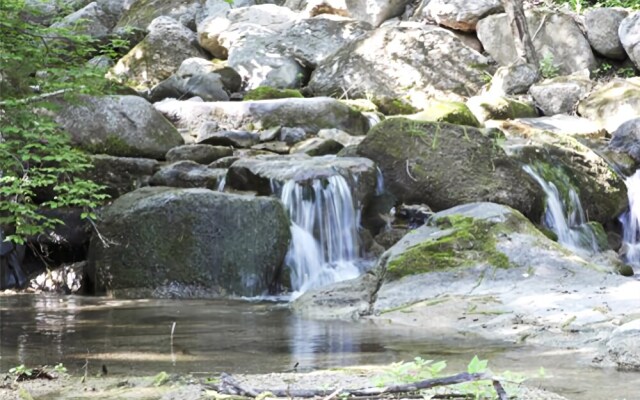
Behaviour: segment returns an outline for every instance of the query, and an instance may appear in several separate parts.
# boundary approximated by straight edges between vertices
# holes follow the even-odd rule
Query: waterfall
[[[595,253],[599,251],[597,239],[592,227],[588,224],[578,195],[572,186],[568,188],[568,198],[563,200],[556,185],[543,179],[532,167],[527,165],[522,168],[535,179],[542,188],[546,196],[546,209],[544,219],[544,225],[551,230],[557,235],[559,243],[573,251],[582,252],[587,251],[591,253]]]
[[[623,226],[624,258],[626,262],[634,267],[640,267],[640,178],[640,169],[633,175],[626,178],[625,183],[627,188],[629,203],[629,209],[619,218]]]
[[[358,235],[358,229],[360,222],[360,212],[356,209],[347,180],[339,175],[313,180],[303,183],[289,180],[278,190],[274,186],[274,193],[280,193],[280,197],[289,214],[292,224],[292,241],[286,257],[286,263],[291,273],[291,281],[294,297],[312,288],[323,286],[332,283],[357,277],[363,272],[358,259],[360,254]]]

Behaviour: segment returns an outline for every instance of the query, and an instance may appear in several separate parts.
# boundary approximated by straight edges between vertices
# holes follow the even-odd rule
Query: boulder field
[[[92,238],[73,238],[74,248],[88,248],[85,287],[119,297],[227,298],[288,292],[291,287],[290,253],[296,241],[293,213],[277,196],[284,185],[293,181],[300,195],[297,209],[316,219],[311,206],[327,200],[318,195],[336,180],[347,182],[349,203],[332,202],[337,215],[352,213],[360,251],[355,259],[335,262],[370,265],[361,276],[307,291],[291,304],[295,313],[314,318],[342,318],[425,327],[440,335],[476,335],[510,342],[594,348],[594,363],[640,370],[639,281],[632,276],[637,232],[629,229],[636,194],[628,179],[640,166],[638,119],[640,115],[640,13],[630,9],[598,8],[579,15],[566,9],[528,5],[525,15],[540,65],[519,63],[506,14],[499,0],[428,0],[278,1],[271,5],[249,0],[139,0],[131,2],[74,2],[73,13],[58,16],[56,24],[103,41],[115,37],[125,42],[115,60],[99,57],[90,62],[120,85],[120,94],[58,99],[52,114],[77,147],[90,153],[95,167],[85,174],[103,186],[112,199],[101,210]],[[560,219],[570,229],[588,226],[598,244],[590,250],[570,248],[558,232]],[[316,241],[330,226],[320,222],[305,235]],[[44,188],[36,201],[53,200]],[[320,254],[329,246],[319,242],[316,247]],[[324,265],[328,274],[337,266]]]

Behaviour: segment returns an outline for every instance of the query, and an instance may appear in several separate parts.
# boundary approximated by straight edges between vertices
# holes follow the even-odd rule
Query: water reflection
[[[544,367],[555,377],[541,382],[542,386],[566,395],[570,399],[602,399],[613,393],[619,398],[637,398],[633,389],[640,386],[640,374],[625,374],[610,370],[603,371],[589,368],[586,363],[594,356],[574,351],[544,351],[470,339],[461,342],[445,338],[434,339],[427,328],[414,328],[334,321],[307,321],[291,315],[284,305],[227,301],[187,301],[153,300],[119,301],[102,298],[19,295],[0,297],[0,374],[19,364],[31,365],[64,363],[72,374],[81,374],[83,364],[89,361],[89,373],[97,373],[104,363],[112,374],[155,374],[161,371],[183,373],[203,372],[258,373],[291,371],[297,363],[299,371],[355,365],[387,364],[419,356],[437,360],[446,359],[452,372],[464,370],[467,362],[476,354],[489,359],[494,371],[512,370],[534,376],[539,367]],[[174,320],[176,324],[172,343],[171,330]]]

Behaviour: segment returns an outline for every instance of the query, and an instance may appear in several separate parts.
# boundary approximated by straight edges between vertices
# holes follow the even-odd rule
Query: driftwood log
[[[484,373],[462,373],[446,377],[429,379],[407,384],[392,385],[384,387],[373,387],[353,389],[340,389],[326,390],[304,389],[258,389],[245,387],[229,374],[222,373],[220,379],[220,383],[211,387],[222,394],[237,395],[256,398],[262,393],[271,393],[273,397],[296,398],[308,398],[321,397],[326,399],[330,399],[346,395],[354,397],[376,398],[384,395],[402,393],[410,393],[441,386],[455,385],[461,383],[485,380],[491,380],[499,400],[508,400],[508,396],[501,383],[493,377]]]

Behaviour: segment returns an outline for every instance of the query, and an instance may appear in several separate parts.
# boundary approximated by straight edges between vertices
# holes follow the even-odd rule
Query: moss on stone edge
[[[267,86],[262,86],[255,89],[248,91],[245,95],[243,99],[244,101],[259,100],[275,99],[288,98],[303,98],[303,96],[299,90],[291,89],[280,89]]]
[[[477,119],[465,104],[460,102],[438,101],[431,101],[425,111],[406,117],[414,120],[440,122],[446,122],[458,125],[465,125],[475,127],[480,127],[480,124]]]
[[[408,249],[387,264],[387,277],[393,280],[409,275],[414,275],[461,267],[469,267],[484,262],[497,268],[508,268],[512,266],[507,256],[496,249],[496,235],[510,229],[506,225],[492,223],[484,220],[456,215],[439,218],[435,224],[442,229],[442,235],[418,244]]]

